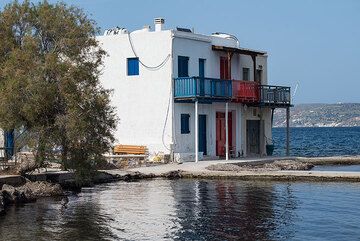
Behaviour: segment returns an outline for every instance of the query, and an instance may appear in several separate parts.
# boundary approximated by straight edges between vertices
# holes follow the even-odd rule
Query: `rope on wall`
[[[141,65],[148,69],[152,71],[155,71],[162,68],[167,62],[170,59],[171,55],[172,54],[168,54],[164,60],[159,64],[155,66],[151,66],[144,64],[138,56],[136,52],[131,38],[130,33],[128,33],[128,38],[133,54],[138,58]]]

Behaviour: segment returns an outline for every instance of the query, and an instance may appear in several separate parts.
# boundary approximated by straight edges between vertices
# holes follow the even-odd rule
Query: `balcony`
[[[260,105],[266,106],[283,107],[290,106],[291,104],[291,96],[290,87],[278,86],[265,85],[261,85],[260,88]]]
[[[285,107],[291,106],[291,102],[290,87],[266,85],[261,85],[253,81],[227,80],[211,78],[193,77],[180,77],[174,79],[174,98],[176,102],[193,102],[198,101],[202,103],[222,102],[231,100],[232,102],[241,103],[254,106]]]
[[[226,101],[232,98],[232,87],[231,80],[225,80],[212,78],[194,77],[180,77],[174,79],[174,95],[175,101],[180,102],[192,102],[197,101],[210,103],[220,101]]]
[[[232,100],[233,102],[244,103],[258,103],[259,101],[259,84],[255,82],[251,81],[243,81],[233,80],[232,83]]]

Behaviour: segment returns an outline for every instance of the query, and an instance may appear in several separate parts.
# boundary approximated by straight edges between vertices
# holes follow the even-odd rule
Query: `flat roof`
[[[217,51],[229,52],[242,54],[247,55],[266,55],[267,53],[268,52],[254,50],[245,48],[238,48],[228,47],[224,46],[212,45],[212,50]]]

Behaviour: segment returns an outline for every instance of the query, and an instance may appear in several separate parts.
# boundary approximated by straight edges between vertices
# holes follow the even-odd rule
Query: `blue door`
[[[204,81],[206,80],[204,80],[205,74],[205,59],[199,59],[199,69],[200,85],[200,95],[203,96],[205,95],[205,85]]]
[[[203,152],[204,155],[207,155],[207,149],[206,132],[206,115],[199,115],[199,129],[198,127],[199,134],[198,142],[199,148],[199,152]]]
[[[14,154],[14,131],[12,130],[10,131],[5,131],[5,146],[6,154],[7,158],[11,158]]]

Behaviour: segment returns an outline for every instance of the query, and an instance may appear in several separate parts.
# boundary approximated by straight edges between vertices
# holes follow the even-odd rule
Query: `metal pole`
[[[225,121],[225,126],[226,132],[225,130],[226,136],[226,142],[225,146],[226,156],[226,160],[229,160],[229,148],[228,135],[229,137],[228,132],[228,102],[226,102]]]
[[[290,125],[289,121],[290,123],[290,107],[287,107],[286,110],[286,156],[290,156],[290,131],[289,129]]]
[[[198,152],[199,152],[198,149],[198,100],[196,100],[195,103],[195,162],[197,163],[199,161]]]

